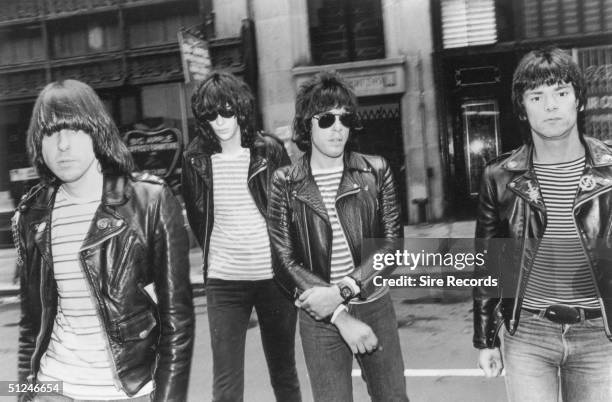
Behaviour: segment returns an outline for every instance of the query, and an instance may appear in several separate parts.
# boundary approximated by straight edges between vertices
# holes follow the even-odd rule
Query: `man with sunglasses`
[[[365,238],[376,238],[383,246],[401,239],[402,231],[396,188],[388,163],[381,157],[351,152],[347,147],[350,131],[356,127],[357,97],[337,73],[324,72],[317,75],[300,87],[297,97],[294,124],[296,144],[306,154],[294,164],[277,170],[272,182],[269,206],[269,230],[274,252],[281,262],[276,271],[277,280],[296,299],[295,304],[299,307],[300,333],[314,399],[318,402],[352,400],[352,369],[353,355],[358,361],[372,401],[407,402],[402,355],[398,337],[396,317],[388,288],[374,286],[374,277],[387,275],[393,266],[379,272],[373,269],[371,256],[381,249],[367,250]]]
[[[294,344],[296,321],[296,309],[273,279],[273,262],[267,228],[267,198],[270,179],[276,168],[291,163],[282,143],[274,137],[257,133],[254,128],[254,99],[246,83],[229,73],[215,72],[202,82],[192,97],[192,108],[200,133],[189,145],[183,157],[182,188],[189,223],[203,251],[203,266],[213,359],[213,401],[242,401],[244,388],[244,358],[246,333],[253,308],[257,311],[264,352],[277,401],[301,401],[294,354]]]

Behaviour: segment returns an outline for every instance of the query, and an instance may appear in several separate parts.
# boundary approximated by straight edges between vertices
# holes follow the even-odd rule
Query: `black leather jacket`
[[[535,255],[546,226],[546,210],[532,164],[532,146],[525,145],[512,152],[501,156],[486,167],[482,179],[476,230],[477,244],[480,249],[488,248],[486,265],[476,270],[477,277],[499,272],[503,289],[494,293],[484,288],[475,288],[474,293],[474,334],[473,343],[476,348],[489,348],[499,346],[498,328],[504,323],[510,334],[514,334],[518,326],[522,300]],[[612,151],[606,144],[592,138],[585,137],[583,141],[586,154],[586,165],[574,203],[573,212],[582,245],[586,253],[600,302],[607,337],[612,340],[612,257]],[[503,237],[506,241],[490,240]]]
[[[185,401],[188,384],[194,333],[194,315],[189,273],[188,240],[179,203],[162,180],[150,175],[134,174],[132,178],[105,176],[102,200],[79,254],[80,260],[96,302],[97,312],[106,334],[107,346],[111,352],[116,383],[130,396],[135,394],[148,382],[153,380],[155,385],[153,401]],[[37,185],[19,205],[16,226],[21,275],[21,312],[18,361],[19,367],[19,381],[35,381],[41,357],[48,346],[58,306],[58,295],[54,278],[51,250],[51,215],[57,187]],[[143,287],[154,283],[157,304]]]
[[[305,154],[302,159],[293,165],[277,170],[272,183],[269,204],[269,232],[274,251],[281,263],[275,273],[280,285],[295,297],[303,290],[316,286],[329,286],[332,237],[332,230],[323,201],[310,170],[309,154]],[[372,258],[374,252],[391,252],[402,235],[399,204],[395,185],[389,165],[384,158],[347,151],[344,156],[345,169],[336,195],[336,206],[339,220],[345,233],[356,269],[351,275],[361,287],[360,297],[365,299],[376,290],[373,280],[376,275],[387,275],[394,267],[390,266],[380,271],[373,269]],[[378,238],[377,248],[364,257],[364,240],[370,238]]]
[[[213,228],[214,209],[213,200],[213,182],[211,156],[214,152],[205,147],[205,143],[199,135],[189,145],[183,155],[182,166],[182,189],[188,220],[192,230],[203,252],[203,267],[204,279],[206,282],[210,234]],[[267,218],[268,195],[270,179],[276,169],[291,163],[283,144],[276,138],[267,134],[257,134],[250,155],[247,184],[254,201],[263,216]],[[273,255],[273,265],[275,264]]]

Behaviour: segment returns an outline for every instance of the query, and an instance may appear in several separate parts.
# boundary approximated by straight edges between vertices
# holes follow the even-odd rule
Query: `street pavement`
[[[477,352],[471,346],[472,327],[470,291],[433,288],[420,289],[410,288],[394,288],[391,292],[398,321],[398,328],[406,371],[407,389],[411,402],[506,402],[503,378],[489,379],[482,377],[476,367]],[[12,284],[15,255],[14,250],[0,250],[0,291],[4,295],[0,300],[0,380],[16,380],[16,375],[19,308],[16,295],[17,286]],[[202,253],[193,248],[190,257],[193,283],[196,290],[196,337],[188,401],[205,401],[211,399],[212,379],[212,370],[209,332],[205,298],[201,289],[202,281],[200,270]],[[245,401],[263,402],[274,401],[261,344],[256,315],[253,314],[247,335],[245,359]],[[405,237],[422,238],[468,238],[474,235],[474,221],[462,222],[450,222],[419,226],[406,226]],[[313,401],[298,333],[296,341],[296,358],[304,402]],[[353,381],[355,402],[369,401],[366,387],[358,373],[359,367],[355,362]],[[15,399],[0,396],[0,401]],[[396,276],[409,272],[400,270]]]

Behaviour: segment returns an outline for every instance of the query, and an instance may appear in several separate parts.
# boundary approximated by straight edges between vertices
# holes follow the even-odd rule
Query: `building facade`
[[[9,220],[14,206],[27,187],[36,182],[36,175],[27,157],[25,137],[33,105],[38,92],[49,82],[63,78],[73,78],[86,82],[98,92],[117,123],[122,134],[131,133],[125,140],[134,142],[134,149],[148,151],[135,153],[136,160],[157,173],[178,160],[180,145],[196,135],[194,122],[190,112],[189,99],[194,84],[186,84],[177,33],[181,30],[197,27],[200,35],[207,36],[214,67],[224,68],[243,76],[255,87],[256,69],[252,39],[252,22],[238,21],[235,34],[218,39],[214,36],[214,16],[211,0],[4,0],[0,9],[0,245],[11,245]],[[166,179],[176,186],[179,172],[176,168]],[[156,141],[170,141],[162,146],[147,145],[145,137]],[[157,132],[157,137],[146,137]]]
[[[586,74],[588,98],[583,129],[586,134],[612,143],[612,0],[431,0],[434,41],[434,65],[438,95],[438,106],[441,112],[439,121],[442,157],[447,177],[448,214],[455,217],[474,217],[480,178],[485,162],[519,146],[528,133],[522,132],[511,106],[511,83],[513,71],[524,54],[533,49],[552,45],[561,47],[571,53]]]
[[[330,69],[337,70],[352,84],[359,98],[360,107],[358,112],[364,127],[356,137],[361,152],[381,154],[389,160],[399,185],[405,223],[414,223],[441,219],[444,213],[443,172],[441,164],[437,113],[432,61],[433,40],[430,19],[430,5],[428,0],[232,0],[237,10],[244,9],[255,22],[258,58],[260,97],[264,128],[286,138],[290,137],[295,95],[299,85],[318,71]],[[223,1],[230,8],[232,1]]]

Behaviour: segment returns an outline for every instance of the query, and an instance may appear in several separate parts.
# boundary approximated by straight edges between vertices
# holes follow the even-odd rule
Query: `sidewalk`
[[[450,221],[438,223],[421,225],[408,225],[404,227],[405,238],[473,238],[475,227],[475,221],[464,221],[454,222]],[[15,267],[16,251],[12,249],[0,249],[0,297],[13,296],[18,295],[19,285],[12,282]],[[203,285],[203,276],[201,271],[202,261],[202,257],[200,249],[196,247],[190,250],[191,281],[195,292],[201,292]]]

